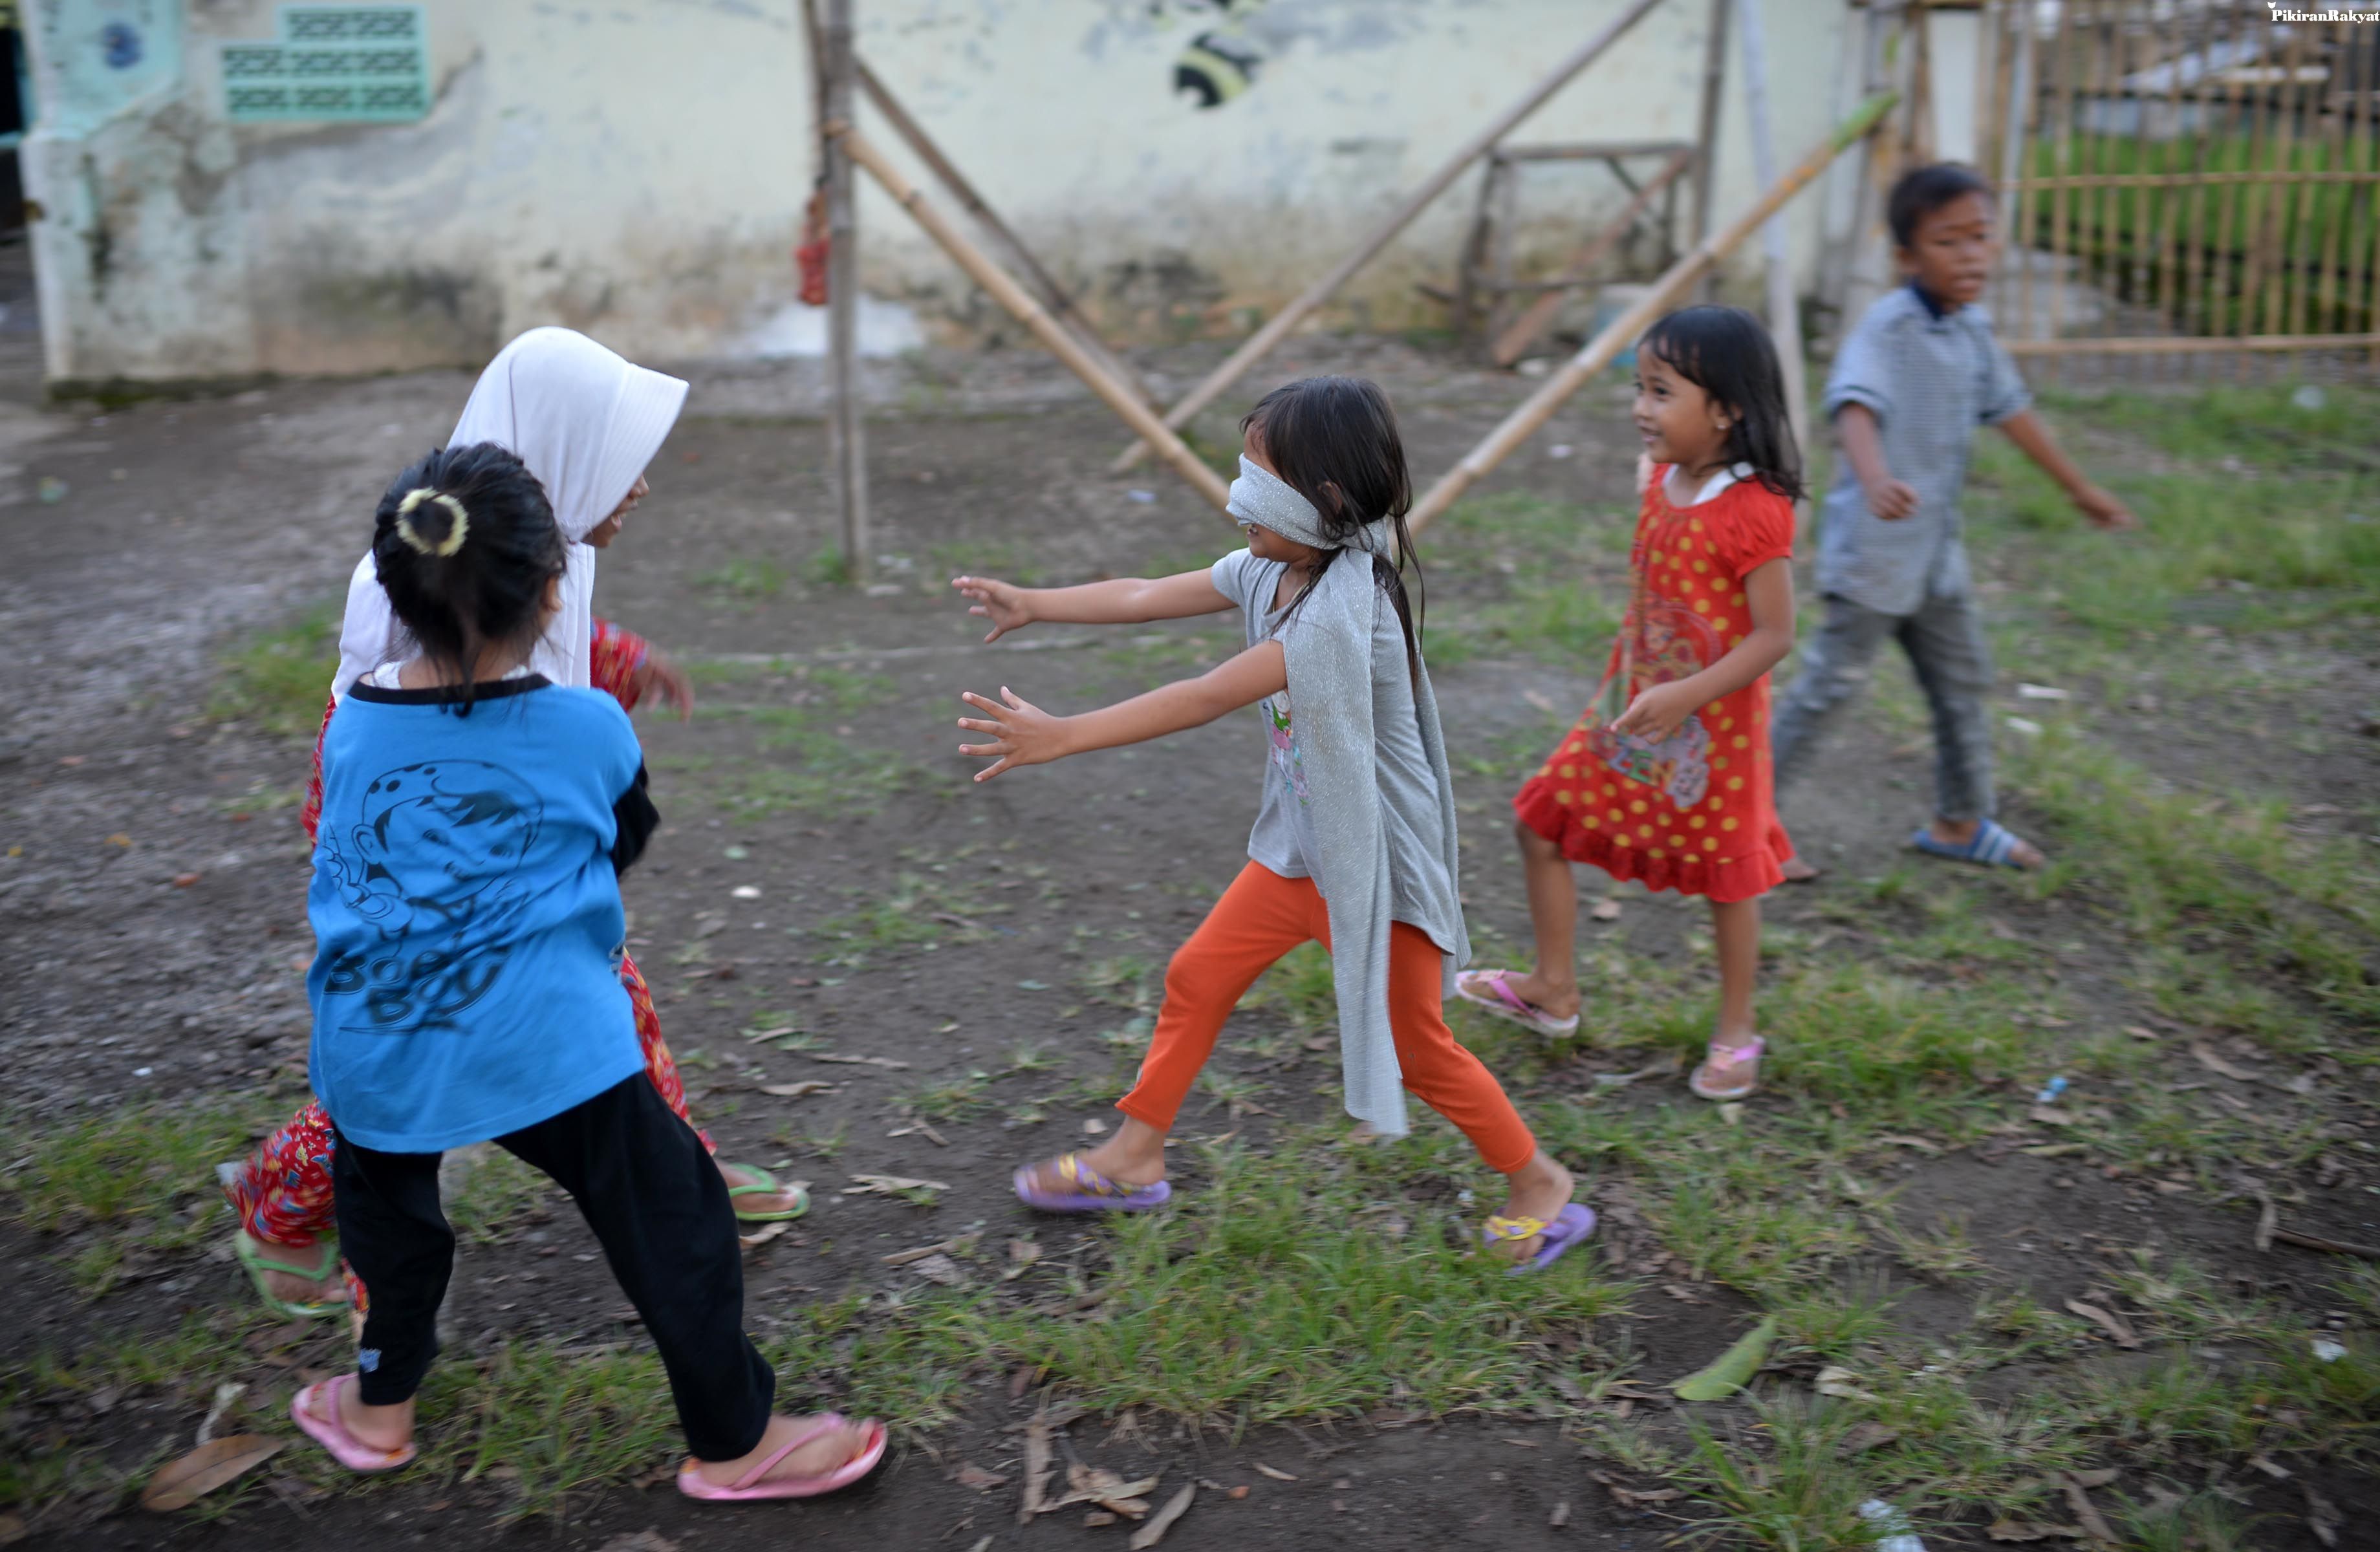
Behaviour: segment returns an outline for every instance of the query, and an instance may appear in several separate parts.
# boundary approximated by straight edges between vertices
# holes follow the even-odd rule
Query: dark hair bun
[[[421,652],[468,686],[487,661],[516,652],[543,627],[546,584],[565,571],[566,548],[543,488],[516,455],[492,443],[435,452],[407,469],[392,483],[379,503],[372,552],[378,576],[398,621]]]

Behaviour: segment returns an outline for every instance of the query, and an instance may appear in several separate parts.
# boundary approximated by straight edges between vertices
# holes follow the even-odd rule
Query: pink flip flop
[[[868,1447],[857,1456],[825,1474],[762,1481],[768,1473],[791,1452],[848,1424],[841,1413],[823,1413],[813,1426],[800,1432],[727,1487],[714,1485],[700,1476],[697,1461],[689,1460],[676,1476],[677,1490],[690,1497],[713,1501],[754,1501],[811,1497],[844,1488],[862,1480],[881,1462],[889,1437],[882,1423],[871,1420],[866,1425],[873,1432]]]
[[[1575,1034],[1581,1022],[1577,1015],[1559,1019],[1523,999],[1508,984],[1514,972],[1499,969],[1462,973],[1456,979],[1456,996],[1494,1016],[1513,1023],[1544,1037],[1560,1039]]]
[[[297,1425],[350,1470],[365,1473],[385,1472],[404,1466],[414,1460],[418,1451],[410,1442],[395,1451],[385,1450],[357,1438],[344,1424],[340,1400],[341,1387],[355,1384],[354,1376],[341,1373],[313,1386],[304,1387],[291,1399],[290,1414]],[[317,1417],[308,1411],[308,1399],[319,1394],[329,1418]]]
[[[1711,1063],[1706,1060],[1689,1075],[1689,1090],[1698,1097],[1716,1102],[1731,1102],[1747,1097],[1758,1088],[1757,1077],[1727,1089],[1717,1088],[1706,1079]],[[1708,1056],[1719,1059],[1732,1067],[1759,1060],[1765,1052],[1765,1039],[1756,1036],[1741,1045],[1722,1045],[1714,1039],[1708,1046]]]

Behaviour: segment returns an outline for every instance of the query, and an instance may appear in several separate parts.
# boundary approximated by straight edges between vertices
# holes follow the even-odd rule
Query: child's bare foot
[[[1784,881],[1791,883],[1799,883],[1811,881],[1822,876],[1822,870],[1806,862],[1798,854],[1781,863],[1780,868]]]
[[[299,1397],[299,1410],[319,1422],[338,1424],[353,1438],[370,1448],[393,1454],[403,1450],[413,1440],[415,1408],[414,1400],[379,1406],[362,1403],[358,1385],[347,1384],[310,1386]]]
[[[270,1297],[295,1304],[344,1304],[349,1302],[335,1255],[327,1255],[326,1247],[320,1243],[300,1248],[274,1243],[242,1231],[237,1238],[248,1254],[243,1257],[286,1266],[322,1265],[327,1267],[326,1275],[316,1278],[259,1265],[254,1269]]]
[[[758,1479],[758,1483],[827,1475],[859,1457],[872,1446],[877,1424],[845,1421],[793,1449]],[[734,1461],[695,1462],[696,1473],[706,1482],[719,1487],[732,1486],[791,1438],[816,1427],[824,1414],[801,1417],[772,1415],[756,1449]]]
[[[800,1212],[807,1205],[807,1193],[798,1187],[787,1186],[773,1192],[753,1191],[732,1198],[738,1216]],[[716,1167],[730,1190],[762,1183],[764,1178],[759,1171],[719,1160]]]
[[[1508,1177],[1508,1196],[1497,1216],[1507,1219],[1527,1218],[1549,1223],[1572,1199],[1576,1184],[1572,1173],[1540,1148],[1527,1164]],[[1493,1254],[1516,1262],[1533,1257],[1543,1243],[1542,1234],[1524,1240],[1500,1240],[1494,1243]]]

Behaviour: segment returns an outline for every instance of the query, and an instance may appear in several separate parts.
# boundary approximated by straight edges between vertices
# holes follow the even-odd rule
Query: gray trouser
[[[1800,673],[1781,694],[1771,719],[1774,780],[1781,790],[1805,761],[1819,732],[1869,678],[1873,656],[1887,637],[1900,642],[1929,702],[1936,745],[1937,815],[1959,823],[1992,816],[1995,810],[1988,696],[1995,675],[1973,600],[1967,596],[1928,598],[1910,615],[1881,613],[1837,595],[1828,595],[1823,627],[1804,642]]]

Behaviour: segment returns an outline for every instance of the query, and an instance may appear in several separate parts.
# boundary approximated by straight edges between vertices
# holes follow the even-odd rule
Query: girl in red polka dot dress
[[[1631,556],[1632,597],[1597,700],[1514,799],[1538,958],[1533,971],[1470,971],[1458,978],[1458,994],[1492,1013],[1551,1037],[1576,1031],[1581,997],[1574,967],[1576,899],[1572,863],[1591,863],[1615,878],[1706,897],[1711,902],[1722,989],[1717,1030],[1689,1085],[1700,1097],[1726,1101],[1753,1092],[1763,1047],[1753,1014],[1761,895],[1779,881],[1793,849],[1775,814],[1769,758],[1768,673],[1793,645],[1792,505],[1803,488],[1774,347],[1758,320],[1738,308],[1695,307],[1668,315],[1640,342],[1633,418],[1650,465]]]

